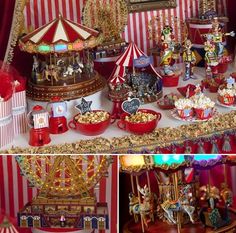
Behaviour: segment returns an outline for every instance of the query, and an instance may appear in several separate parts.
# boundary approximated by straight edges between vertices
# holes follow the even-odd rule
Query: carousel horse
[[[33,64],[32,71],[36,73],[38,73],[39,69],[39,62],[36,56],[34,54],[33,59]]]
[[[195,210],[195,206],[191,206],[188,194],[189,194],[188,190],[189,190],[191,186],[187,185],[186,187],[181,190],[181,195],[178,200],[174,201],[171,201],[171,197],[170,193],[167,193],[167,200],[162,203],[161,206],[161,207],[164,211],[168,220],[169,221],[175,224],[176,224],[176,222],[173,215],[174,212],[185,212],[187,213],[189,217],[191,222],[194,223],[193,214]]]
[[[135,222],[138,222],[138,216],[141,215],[141,217],[143,220],[146,227],[148,227],[148,223],[149,221],[147,217],[148,215],[152,222],[153,220],[154,222],[154,211],[155,199],[154,194],[150,193],[150,192],[147,186],[145,184],[144,188],[140,188],[138,185],[138,190],[142,195],[142,199],[143,199],[142,203],[139,204],[139,202],[138,197],[137,197],[132,193],[129,194],[129,211],[130,215],[134,215],[134,218]]]
[[[70,76],[72,76],[74,72],[73,66],[71,65],[69,65],[66,70],[66,71],[63,72],[63,77],[65,77],[69,75]]]
[[[51,77],[51,79],[55,79],[56,83],[58,80],[58,74],[57,70],[54,65],[50,65],[48,66],[47,64],[45,71],[44,69],[44,73],[46,80],[50,81],[50,78],[48,77]]]

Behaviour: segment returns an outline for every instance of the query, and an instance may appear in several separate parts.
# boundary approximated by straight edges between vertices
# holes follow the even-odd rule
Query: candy
[[[109,114],[107,112],[103,111],[98,111],[94,112],[92,111],[90,112],[86,112],[85,114],[81,115],[77,115],[75,118],[75,120],[79,123],[91,124],[95,124],[106,120],[109,118]]]
[[[155,115],[150,113],[140,112],[135,113],[137,114],[133,114],[129,116],[126,116],[125,119],[126,121],[134,123],[143,123],[151,121],[156,119],[158,117]]]

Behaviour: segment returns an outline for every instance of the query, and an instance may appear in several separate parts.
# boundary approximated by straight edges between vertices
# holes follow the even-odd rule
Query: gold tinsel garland
[[[36,147],[24,148],[14,147],[5,151],[0,151],[0,153],[5,154],[75,154],[104,153],[126,153],[130,150],[137,151],[135,152],[140,153],[144,148],[151,151],[155,151],[156,147],[162,148],[167,147],[172,145],[183,144],[187,140],[198,140],[202,138],[208,138],[217,135],[221,135],[225,132],[229,131],[236,130],[236,110],[226,114],[221,114],[214,118],[206,122],[200,122],[196,124],[182,125],[176,128],[169,127],[163,128],[158,128],[153,132],[149,134],[141,135],[132,135],[121,137],[114,137],[109,139],[100,137],[89,140],[81,140],[77,142],[73,143],[68,143],[57,145],[48,146],[42,147]]]

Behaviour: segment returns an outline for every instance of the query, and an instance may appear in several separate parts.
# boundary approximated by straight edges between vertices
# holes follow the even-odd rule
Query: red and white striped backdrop
[[[29,183],[25,177],[20,175],[20,169],[15,159],[15,155],[2,155],[0,158],[0,210],[1,210],[12,217],[15,217],[20,209],[35,196],[37,195],[38,189],[29,187]],[[110,223],[110,229],[106,231],[102,231],[100,232],[113,233],[117,233],[117,197],[118,165],[118,161],[117,156],[114,156],[114,163],[109,167],[108,176],[107,178],[102,178],[100,182],[98,187],[94,190],[96,194],[98,201],[103,202],[107,202],[109,211]],[[45,162],[41,161],[42,171],[46,170],[45,169]],[[33,164],[32,167],[33,170]]]
[[[170,23],[172,19],[171,16],[174,16],[181,20],[181,21],[198,15],[198,8],[199,0],[177,0],[177,7],[173,9],[167,9],[150,11],[137,13],[133,13],[129,14],[128,19],[128,24],[122,36],[128,42],[134,41],[145,53],[148,53],[148,50],[153,47],[155,43],[153,40],[149,40],[147,31],[149,22],[153,16],[159,16],[162,22],[163,17],[167,18]],[[65,17],[76,22],[81,23],[82,11],[84,4],[87,0],[30,0],[26,7],[24,11],[25,19],[25,27],[31,30],[36,28],[50,21],[56,17],[60,12]],[[218,10],[219,15],[226,15],[227,7],[226,0],[216,0],[217,4]],[[104,0],[109,2],[112,0]],[[181,32],[177,32],[177,37],[179,33]]]

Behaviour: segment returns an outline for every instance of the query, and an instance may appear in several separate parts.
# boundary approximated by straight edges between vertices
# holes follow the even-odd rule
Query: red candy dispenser
[[[50,138],[49,126],[48,117],[48,113],[42,106],[38,105],[36,105],[36,107],[35,105],[30,113],[29,111],[28,118],[28,123],[31,128],[30,131],[30,135],[29,144],[32,146],[42,146],[47,144],[50,143],[51,139]]]
[[[64,101],[59,97],[53,97],[49,103],[48,104],[47,109],[49,110],[50,108],[50,114],[49,123],[50,133],[53,134],[60,134],[66,132],[68,129],[67,124],[67,120],[65,116],[66,116],[67,108],[66,102]]]

